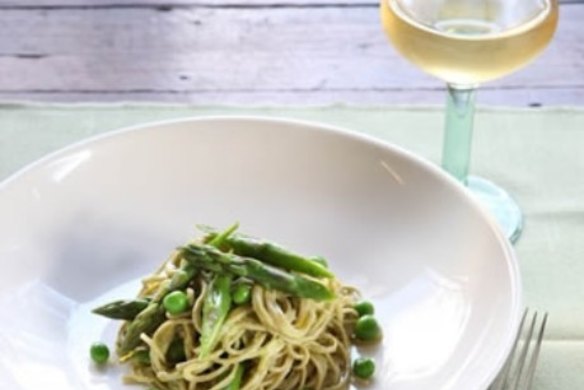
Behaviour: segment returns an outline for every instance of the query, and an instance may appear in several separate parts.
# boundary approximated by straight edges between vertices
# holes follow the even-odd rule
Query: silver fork
[[[522,317],[519,330],[510,354],[501,371],[491,386],[487,390],[527,390],[531,389],[532,384],[540,351],[548,316],[547,312],[542,315],[536,311],[529,312],[526,308]]]

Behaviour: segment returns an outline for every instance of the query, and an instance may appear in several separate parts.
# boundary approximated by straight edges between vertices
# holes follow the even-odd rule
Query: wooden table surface
[[[268,104],[317,105],[336,103],[364,105],[442,103],[444,92],[442,83],[424,74],[397,54],[388,42],[380,27],[377,2],[368,0],[0,0],[0,99],[5,101],[26,100],[59,102],[122,101],[179,102],[207,105],[212,104],[259,105]],[[479,102],[487,104],[523,106],[584,105],[584,5],[576,1],[562,3],[560,22],[554,41],[540,58],[523,70],[501,80],[485,85],[479,95]]]

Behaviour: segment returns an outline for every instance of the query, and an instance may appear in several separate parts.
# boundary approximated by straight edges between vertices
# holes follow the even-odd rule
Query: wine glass
[[[502,189],[488,180],[468,175],[474,111],[475,90],[480,83],[501,77],[522,67],[537,56],[551,40],[557,25],[558,17],[558,0],[381,0],[381,15],[384,29],[396,48],[402,55],[425,71],[447,82],[447,107],[442,162],[443,168],[464,184],[482,200],[492,212],[511,241],[515,242],[521,234],[523,222],[522,214],[516,202]]]

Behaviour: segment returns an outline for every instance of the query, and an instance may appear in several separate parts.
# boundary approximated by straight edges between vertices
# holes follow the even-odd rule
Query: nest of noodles
[[[204,359],[199,359],[202,327],[203,307],[213,275],[209,272],[199,272],[186,288],[190,310],[175,316],[167,314],[165,319],[151,335],[141,334],[144,346],[137,349],[149,354],[148,359],[140,361],[127,357],[121,358],[131,365],[131,372],[124,378],[127,383],[146,384],[160,390],[218,390],[227,388],[237,374],[237,368],[241,365],[245,368],[240,387],[241,390],[264,389],[346,389],[349,382],[351,337],[357,316],[354,306],[361,296],[355,288],[344,286],[335,278],[324,281],[335,296],[333,300],[323,301],[295,297],[275,290],[269,290],[257,284],[253,285],[250,304],[233,307],[220,330],[218,344],[211,354]],[[139,297],[150,297],[177,272],[181,260],[178,251],[154,274],[144,279]],[[118,345],[124,337],[127,323],[122,326],[118,335]]]

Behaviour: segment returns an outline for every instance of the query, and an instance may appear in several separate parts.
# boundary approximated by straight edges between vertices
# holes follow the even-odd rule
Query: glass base
[[[490,181],[479,177],[470,176],[467,180],[467,186],[480,200],[494,216],[498,222],[504,233],[511,242],[515,243],[519,238],[523,229],[523,218],[522,213],[518,205],[510,196],[507,192]]]

